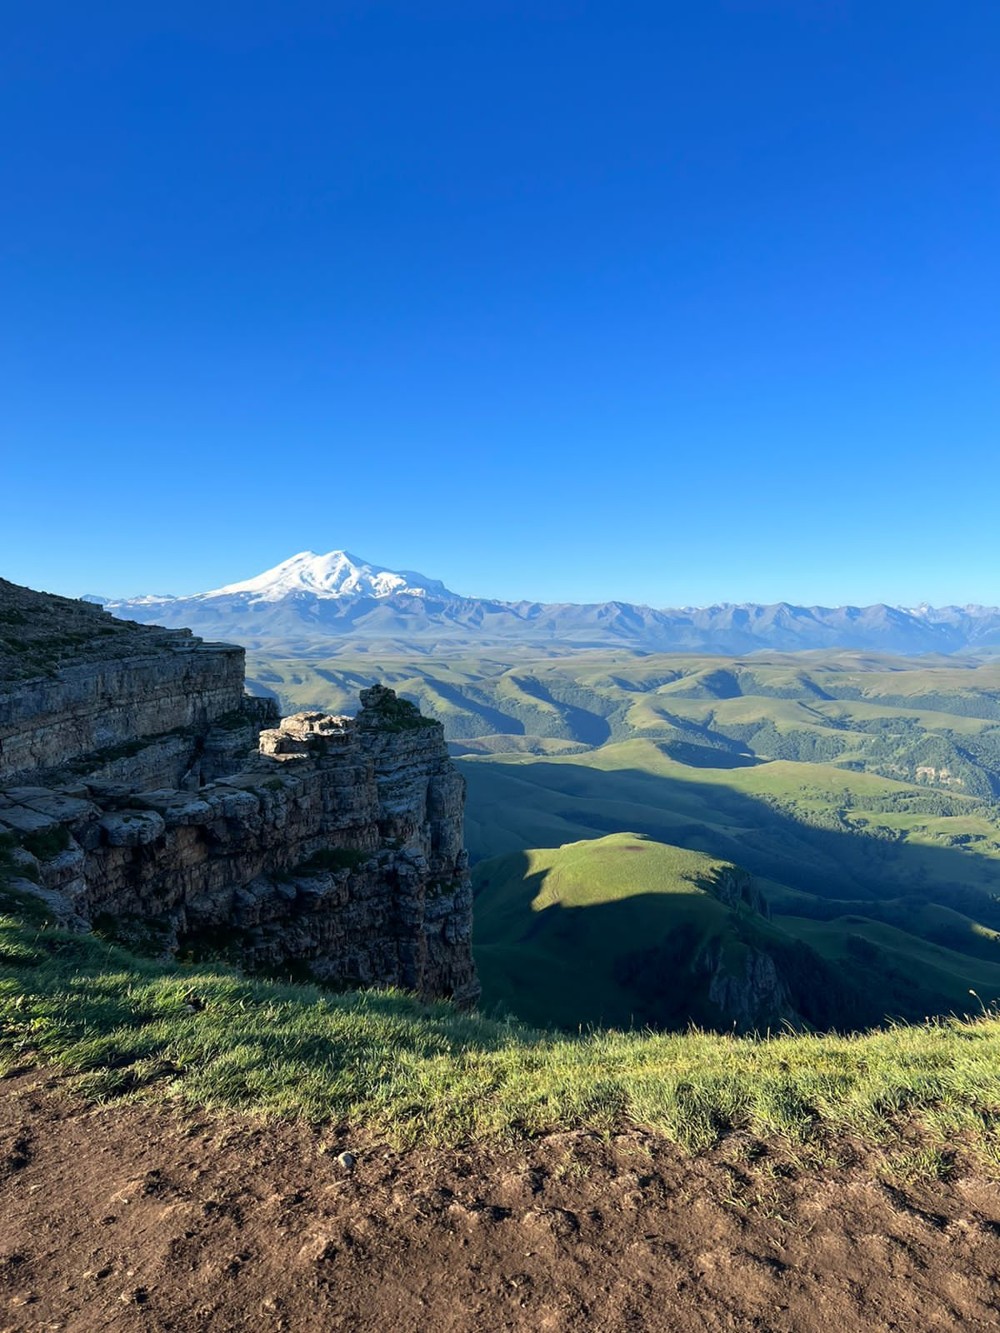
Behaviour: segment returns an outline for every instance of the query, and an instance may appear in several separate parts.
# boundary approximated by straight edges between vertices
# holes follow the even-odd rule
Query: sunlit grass
[[[774,1036],[764,1040],[695,1032],[657,1035],[601,1031],[565,1039],[388,991],[329,996],[315,988],[249,980],[221,967],[163,965],[133,957],[92,937],[26,927],[9,918],[0,920],[0,1069],[3,1073],[40,1060],[63,1070],[77,1089],[101,1101],[126,1095],[173,1095],[204,1106],[364,1128],[400,1144],[455,1144],[475,1138],[510,1138],[581,1125],[599,1128],[633,1125],[657,1130],[691,1150],[703,1150],[736,1130],[805,1144],[844,1133],[874,1144],[889,1144],[917,1128],[925,1145],[906,1167],[940,1163],[957,1142],[995,1163],[1000,1157],[1000,1020],[988,1013],[978,1020],[950,1020],[856,1036]]]

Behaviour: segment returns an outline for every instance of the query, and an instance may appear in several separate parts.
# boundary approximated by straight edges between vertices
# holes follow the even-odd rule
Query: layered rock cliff
[[[279,722],[271,703],[243,695],[243,650],[205,643],[185,633],[127,625],[94,608],[0,582],[0,811],[0,834],[15,868],[14,891],[42,897],[53,915],[83,928],[97,923],[122,937],[137,936],[163,953],[221,951],[246,966],[303,971],[330,985],[394,985],[471,1004],[479,993],[471,952],[471,890],[462,833],[465,784],[448,757],[441,726],[378,685],[363,693],[357,718],[302,714]]]

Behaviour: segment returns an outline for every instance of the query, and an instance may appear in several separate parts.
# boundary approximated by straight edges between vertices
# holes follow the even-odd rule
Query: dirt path
[[[1000,1188],[976,1178],[905,1191],[885,1187],[859,1166],[816,1176],[768,1159],[749,1168],[735,1152],[690,1162],[663,1141],[633,1132],[610,1139],[583,1133],[556,1135],[515,1150],[393,1153],[384,1148],[329,1140],[301,1127],[266,1128],[240,1119],[147,1104],[91,1109],[60,1094],[57,1080],[33,1074],[0,1082],[0,1330],[102,1330],[377,1330],[381,1333],[465,1333],[470,1330],[641,1330],[908,1331],[1000,1329]],[[336,1159],[348,1145],[358,1154],[353,1171]]]

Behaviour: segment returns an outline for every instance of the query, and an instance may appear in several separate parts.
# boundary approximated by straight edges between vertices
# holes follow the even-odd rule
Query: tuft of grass
[[[42,898],[16,888],[4,877],[0,863],[0,915],[13,914],[26,924],[41,926],[51,922],[52,914]]]
[[[20,844],[19,840],[13,833],[2,833],[0,837],[0,915],[11,914],[27,924],[42,925],[50,920],[50,912],[41,898],[15,888],[13,882],[15,877],[37,879],[37,870],[33,873],[26,867],[15,865],[12,854]]]
[[[39,860],[50,860],[68,848],[70,841],[69,831],[62,825],[56,824],[48,828],[27,833],[21,838],[22,846]]]
[[[353,869],[373,859],[374,852],[345,848],[325,848],[316,852],[289,873],[296,874],[307,874],[315,872],[334,872],[345,869]]]
[[[127,1095],[174,1096],[205,1106],[363,1127],[400,1146],[514,1138],[580,1125],[605,1131],[628,1124],[658,1131],[693,1151],[705,1150],[732,1133],[819,1147],[840,1135],[890,1148],[911,1146],[917,1131],[925,1156],[899,1160],[899,1170],[941,1172],[956,1144],[988,1165],[1000,1163],[1000,1020],[992,1011],[975,1019],[949,1019],[855,1036],[780,1035],[761,1040],[705,1033],[649,1034],[602,1030],[564,1038],[391,991],[331,995],[315,987],[251,980],[224,966],[168,964],[142,959],[92,936],[38,929],[9,918],[0,920],[0,1074],[41,1059],[63,1070],[79,1090],[100,1101]]]
[[[948,1181],[953,1179],[958,1171],[955,1150],[934,1143],[915,1147],[890,1150],[886,1155],[882,1173],[887,1182],[899,1185],[909,1185],[915,1182],[930,1180]]]

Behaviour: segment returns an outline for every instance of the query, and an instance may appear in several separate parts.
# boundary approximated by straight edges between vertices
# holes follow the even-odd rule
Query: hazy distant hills
[[[907,654],[1000,651],[1000,608],[976,606],[908,609],[881,604],[865,607],[811,607],[788,604],[724,604],[699,608],[660,609],[618,601],[582,604],[502,601],[460,596],[440,582],[412,571],[392,571],[337,550],[326,555],[303,552],[253,578],[187,597],[149,596],[105,603],[114,614],[146,623],[189,628],[204,636],[242,641],[342,639],[391,642],[425,651],[456,645],[590,648],[623,647],[641,651],[708,652],[731,655],[766,650],[852,649]]]

